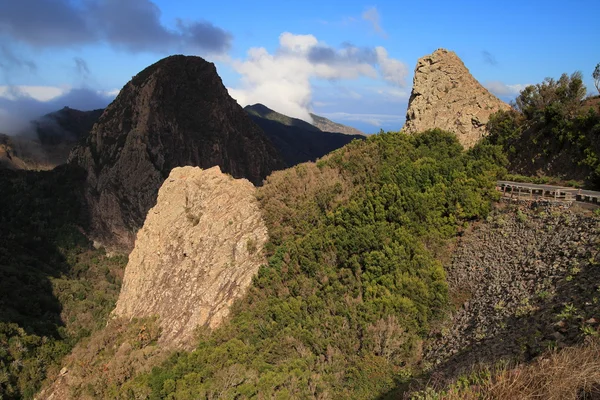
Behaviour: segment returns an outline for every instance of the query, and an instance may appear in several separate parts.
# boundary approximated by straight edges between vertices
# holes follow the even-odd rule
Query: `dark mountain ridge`
[[[251,106],[246,106],[244,109],[257,125],[261,127],[265,134],[279,151],[287,165],[291,166],[308,161],[313,161],[349,143],[355,139],[365,139],[364,135],[349,135],[336,132],[326,132],[302,120],[283,115],[261,104],[256,104]]]
[[[225,172],[237,178],[246,178],[258,186],[273,170],[283,168],[284,164],[275,148],[261,130],[229,95],[217,73],[215,66],[199,57],[177,55],[165,58],[141,71],[123,88],[117,97],[105,110],[85,142],[74,149],[69,160],[70,164],[85,169],[88,174],[85,195],[90,215],[92,237],[116,249],[131,250],[137,230],[142,226],[147,212],[155,203],[159,187],[173,167],[190,165],[208,168],[217,165]]]
[[[87,137],[93,126],[98,120],[105,109],[100,109],[85,111],[65,107],[60,110],[47,114],[31,122],[33,126],[37,137],[43,145],[54,145],[64,143],[74,143]]]

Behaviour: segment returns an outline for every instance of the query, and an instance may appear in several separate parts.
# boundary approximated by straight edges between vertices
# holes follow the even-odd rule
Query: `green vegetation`
[[[580,73],[576,72],[570,76],[564,73],[558,80],[547,78],[543,83],[526,87],[516,99],[513,110],[499,112],[493,115],[488,123],[489,134],[488,143],[501,145],[509,158],[511,172],[531,176],[544,175],[556,177],[560,181],[585,181],[585,186],[600,188],[600,109],[592,99],[586,99],[586,90]]]
[[[273,174],[260,192],[260,201],[265,212],[271,238],[268,248],[269,262],[259,270],[247,295],[235,304],[229,321],[213,332],[200,331],[196,351],[177,353],[160,366],[122,386],[118,396],[130,398],[143,393],[153,399],[246,398],[375,398],[409,379],[419,358],[422,339],[432,322],[440,318],[449,305],[443,265],[435,258],[443,251],[445,241],[455,235],[468,221],[485,217],[490,209],[490,200],[496,196],[495,180],[505,161],[498,146],[480,145],[465,153],[454,135],[435,130],[411,137],[400,133],[382,134],[348,145],[316,163],[304,164]],[[103,394],[106,398],[118,395],[112,392]]]
[[[600,93],[600,63],[598,63],[595,68],[593,72],[592,77],[593,77],[595,86],[599,93]]]
[[[123,268],[127,259],[123,257],[106,258],[103,251],[93,249],[76,227],[84,225],[76,190],[83,177],[80,173],[62,167],[50,172],[0,171],[0,187],[2,191],[0,198],[0,399],[32,398],[47,374],[58,367],[60,361],[81,338],[102,327],[117,298]]]

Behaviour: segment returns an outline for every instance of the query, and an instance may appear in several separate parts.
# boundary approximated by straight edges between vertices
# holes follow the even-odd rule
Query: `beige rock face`
[[[433,53],[419,59],[414,74],[413,87],[406,116],[406,123],[403,130],[409,133],[415,133],[434,128],[455,132],[462,145],[467,148],[471,147],[478,141],[487,134],[485,126],[491,114],[499,110],[505,110],[510,108],[509,104],[504,103],[489,92],[472,76],[459,57],[453,52],[443,49],[438,49]]]
[[[162,331],[160,340],[167,346],[186,348],[191,346],[195,328],[202,325],[214,328],[228,315],[230,304],[244,293],[261,264],[266,263],[261,249],[269,236],[255,196],[255,187],[245,179],[235,179],[223,174],[217,166],[206,170],[195,167],[174,168],[160,189],[156,206],[150,209],[142,229],[138,232],[136,242],[125,271],[123,286],[114,312],[114,316],[131,318],[158,315]]]

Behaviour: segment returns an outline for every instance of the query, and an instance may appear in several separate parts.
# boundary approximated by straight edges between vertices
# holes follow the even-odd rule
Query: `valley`
[[[242,108],[225,87],[213,63],[196,56],[169,56],[143,69],[127,83],[107,108],[88,113],[66,108],[50,115],[68,136],[37,130],[36,147],[51,154],[48,146],[63,146],[50,165],[19,149],[14,138],[0,137],[0,380],[0,398],[13,399],[374,399],[503,398],[495,385],[519,375],[510,369],[536,374],[547,360],[597,349],[600,332],[600,209],[597,204],[600,107],[586,98],[581,76],[574,74],[525,88],[511,107],[479,84],[456,53],[440,49],[418,60],[404,129],[369,135],[313,114],[312,123],[280,113],[260,103]],[[597,368],[592,362],[589,374],[560,395],[596,396],[600,385]],[[571,182],[575,189],[546,184]]]

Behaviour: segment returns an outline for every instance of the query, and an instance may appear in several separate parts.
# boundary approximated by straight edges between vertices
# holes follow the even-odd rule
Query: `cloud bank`
[[[89,0],[77,3],[69,0],[27,0],[9,1],[2,1],[3,5],[0,15],[0,33],[18,41],[36,48],[74,47],[103,42],[117,48],[133,52],[163,52],[184,51],[215,54],[225,53],[230,48],[232,38],[231,34],[207,21],[177,19],[174,28],[167,27],[160,21],[161,11],[151,0]]]
[[[240,87],[228,88],[230,95],[243,106],[260,102],[271,108],[290,116],[310,121],[313,91],[311,81],[317,79],[328,80],[334,82],[342,80],[355,80],[361,78],[368,78],[385,82],[390,85],[404,87],[408,72],[407,65],[390,57],[384,47],[357,47],[350,44],[345,44],[339,48],[334,48],[317,40],[314,35],[296,35],[285,31],[279,38],[279,48],[272,54],[263,48],[250,48],[246,60],[234,60],[231,65],[241,76]]]

